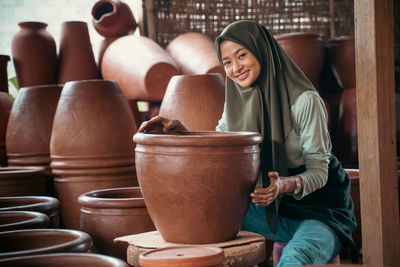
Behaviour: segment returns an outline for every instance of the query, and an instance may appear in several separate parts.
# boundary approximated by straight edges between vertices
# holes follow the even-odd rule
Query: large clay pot
[[[205,132],[186,132],[181,135],[164,135],[137,133],[133,138],[136,143],[136,157],[137,175],[148,211],[157,229],[166,241],[185,244],[216,243],[233,239],[237,234],[248,208],[250,194],[254,188],[259,169],[259,144],[262,138],[258,133],[234,132]]]
[[[117,188],[91,191],[81,195],[78,200],[81,206],[81,229],[92,236],[94,245],[94,250],[99,253],[126,259],[126,251],[128,244],[120,242],[115,244],[113,240],[118,237],[156,230],[150,217],[145,204],[139,187],[127,187],[125,188]]]
[[[303,72],[310,81],[316,86],[320,75],[322,70],[324,59],[325,49],[325,42],[324,37],[322,34],[310,32],[297,32],[295,33],[287,33],[274,36],[280,45],[293,60],[296,64]]]
[[[119,187],[136,186],[137,182],[134,161],[134,151],[135,145],[131,140],[132,136],[137,130],[136,126],[125,97],[116,81],[92,80],[65,83],[54,118],[53,129],[50,143],[51,165],[55,177],[56,192],[61,203],[61,215],[66,227],[79,230],[80,224],[80,207],[77,200],[80,195],[93,190]]]
[[[179,70],[183,74],[196,74],[219,73],[225,78],[225,73],[219,62],[216,52],[214,41],[208,36],[204,34],[196,32],[188,32],[179,35],[170,42],[166,48],[166,50],[177,65]]]
[[[7,128],[10,112],[11,109],[13,104],[11,100],[10,99],[8,92],[0,92],[0,166],[5,166],[7,165],[6,144],[6,134]]]
[[[185,247],[173,247],[156,249],[149,251],[143,253],[139,255],[139,263],[141,267],[156,267],[160,266],[167,267],[171,266],[200,267],[222,267],[225,260],[224,255],[223,249],[215,247],[197,246],[187,246]]]
[[[202,75],[179,75],[172,77],[169,83],[163,100],[160,109],[160,116],[175,118],[181,121],[189,131],[208,130],[215,130],[219,120],[222,116],[225,98],[225,92],[224,79],[218,74],[206,74]]]
[[[62,84],[69,81],[73,81],[91,79],[96,79],[100,78],[90,40],[87,23],[82,21],[67,21],[61,24],[59,59],[58,65],[59,63],[58,83]]]
[[[20,166],[16,167],[0,167],[0,197],[18,196],[39,195],[46,195],[45,184],[45,169],[42,167],[23,167]]]
[[[37,212],[25,211],[0,211],[0,232],[6,231],[26,229],[32,229],[45,228],[49,225],[49,220],[48,216],[42,213]]]
[[[98,254],[84,253],[54,253],[50,254],[45,254],[25,256],[16,257],[10,258],[0,259],[0,265],[5,266],[19,266],[54,267],[54,266],[61,267],[79,266],[92,267],[130,267],[127,263],[121,260],[111,257]]]
[[[154,41],[146,37],[129,35],[120,38],[111,43],[105,51],[102,62],[101,69],[104,79],[116,80],[120,85],[125,95],[130,99],[137,99],[156,102],[162,100],[169,81],[171,77],[178,74],[177,67],[166,51]]]
[[[54,253],[61,252],[88,252],[92,245],[92,238],[86,233],[74,230],[56,229],[31,229],[27,230],[21,230],[9,231],[0,233],[0,244],[4,244],[0,246],[0,258],[8,258],[22,256]]]
[[[12,43],[12,55],[18,83],[19,88],[37,85],[52,84],[56,83],[57,57],[56,45],[54,39],[46,30],[47,24],[40,22],[22,22],[18,24],[21,28],[20,31],[15,34]]]
[[[104,54],[109,45],[113,42],[119,38],[120,37],[108,37],[110,38],[105,38],[101,41],[97,55],[97,63],[100,74],[101,72],[101,65]]]
[[[92,23],[96,31],[101,35],[106,38],[113,37],[118,37],[126,35],[133,32],[136,28],[137,24],[130,8],[125,2],[118,0],[98,0],[93,6],[91,11],[92,17]]]
[[[10,59],[11,58],[7,55],[0,55],[0,92],[4,92],[8,93],[8,79],[7,68],[8,62]]]
[[[30,211],[39,212],[47,215],[50,220],[49,227],[54,228],[59,228],[59,213],[58,209],[59,205],[59,201],[55,198],[51,197],[37,196],[21,196],[19,197],[0,197],[0,212],[7,211]]]

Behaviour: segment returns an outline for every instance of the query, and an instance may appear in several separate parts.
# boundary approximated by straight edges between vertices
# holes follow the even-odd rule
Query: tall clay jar
[[[94,251],[99,253],[117,257],[121,259],[126,259],[126,254],[127,244],[120,242],[115,244],[113,240],[118,237],[156,230],[150,217],[143,199],[141,191],[139,187],[126,187],[124,188],[117,188],[98,190],[93,191],[82,194],[78,199],[81,206],[81,229],[92,236],[94,244]]]
[[[180,120],[187,129],[191,131],[208,130],[215,130],[219,119],[221,118],[223,110],[225,98],[225,93],[224,80],[220,74],[213,73],[215,74],[193,75],[178,75],[171,78],[161,105],[159,115],[167,117],[176,118]]]
[[[157,229],[165,241],[183,244],[194,244],[215,243],[230,240],[236,237],[246,213],[249,203],[249,196],[253,189],[258,176],[259,166],[259,144],[262,138],[258,133],[242,132],[219,132],[204,131],[200,132],[186,132],[181,135],[164,135],[137,133],[133,139],[136,143],[136,163],[138,179],[148,211]]]
[[[128,99],[137,99],[154,102],[158,102],[162,100],[169,81],[171,77],[178,74],[178,70],[173,61],[166,51],[154,41],[146,37],[129,35],[120,38],[110,44],[106,50],[103,56],[101,68],[102,74],[104,79],[115,80],[118,82],[122,90]]]
[[[7,127],[11,109],[13,104],[9,96],[8,92],[5,92],[1,91],[0,94],[0,166],[5,166],[7,165],[6,144],[6,137]]]
[[[52,84],[56,83],[57,57],[56,45],[54,39],[46,29],[47,23],[28,21],[19,23],[20,30],[14,35],[12,42],[12,56],[19,88],[37,85]]]
[[[80,229],[80,207],[78,203],[78,198],[81,194],[98,189],[137,186],[134,155],[135,144],[131,142],[132,135],[138,131],[126,100],[117,82],[105,80],[88,80],[82,81],[66,82],[61,95],[54,119],[52,134],[50,144],[51,166],[55,179],[56,192],[60,201],[62,219],[67,228]]]

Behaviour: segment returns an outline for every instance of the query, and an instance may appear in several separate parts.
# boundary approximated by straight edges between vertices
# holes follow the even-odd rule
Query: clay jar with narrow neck
[[[181,121],[189,131],[210,130],[215,130],[219,119],[221,118],[223,110],[225,98],[225,91],[224,80],[220,74],[205,74],[203,75],[178,75],[171,78],[161,105],[159,113],[161,116],[175,118]]]
[[[0,196],[4,197],[11,196],[46,195],[45,178],[46,176],[44,167],[26,166],[21,166],[13,167],[7,166],[9,167],[0,167]]]
[[[204,34],[196,32],[188,32],[179,35],[170,42],[166,48],[166,50],[177,65],[179,70],[183,74],[196,74],[219,73],[225,78],[225,73],[219,62],[216,52],[214,41],[208,36]]]
[[[129,35],[120,38],[111,43],[106,50],[103,56],[101,68],[102,74],[104,79],[115,80],[118,82],[122,90],[128,99],[136,99],[154,102],[161,101],[163,97],[169,81],[171,77],[178,74],[178,70],[173,61],[166,51],[154,41],[146,37]]]
[[[118,187],[137,186],[135,167],[134,152],[135,144],[131,142],[132,136],[137,130],[134,120],[125,97],[116,81],[94,80],[66,82],[61,95],[54,119],[52,134],[50,143],[51,165],[55,180],[56,192],[60,201],[63,221],[68,228],[80,229],[80,215],[78,197],[82,194],[93,190]]]
[[[113,240],[118,237],[156,230],[150,217],[143,199],[141,191],[139,187],[127,187],[123,188],[115,188],[91,191],[81,195],[78,200],[81,206],[81,230],[87,232],[93,239],[95,252],[117,257],[121,259],[126,259],[126,250],[128,244],[120,242],[116,243]]]
[[[8,93],[9,92],[0,92],[0,166],[5,166],[7,165],[6,144],[6,137],[7,127],[11,109],[13,104]]]
[[[258,133],[240,132],[220,132],[205,131],[201,132],[186,132],[181,135],[164,135],[137,133],[133,138],[136,143],[136,163],[138,179],[148,211],[157,229],[165,241],[176,243],[188,244],[214,243],[230,240],[236,237],[248,208],[250,194],[254,188],[259,169],[259,144],[262,138]]]
[[[0,232],[7,231],[26,229],[33,229],[46,228],[49,224],[49,219],[47,215],[38,212],[26,211],[0,211]]]
[[[57,79],[56,75],[57,69],[57,56],[56,45],[54,40],[50,33],[46,31],[47,23],[28,21],[30,22],[19,22],[20,29],[14,36],[12,42],[12,56],[19,88],[29,86],[49,84],[55,84]]]

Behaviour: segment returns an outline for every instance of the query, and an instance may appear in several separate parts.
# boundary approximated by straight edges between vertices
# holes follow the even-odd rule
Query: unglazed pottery
[[[125,2],[117,0],[99,0],[95,2],[92,8],[91,15],[92,13],[92,23],[96,31],[101,35],[106,38],[113,37],[118,37],[126,35],[130,33],[134,32],[137,26],[135,19],[131,10],[129,6]]]
[[[106,50],[110,44],[119,38],[120,37],[108,37],[110,38],[105,38],[101,41],[97,55],[97,63],[100,74],[101,72],[101,67],[102,59]]]
[[[50,221],[48,216],[42,213],[29,211],[0,211],[0,232],[6,231],[26,229],[31,229],[46,228],[49,224]]]
[[[37,195],[46,195],[45,178],[45,170],[43,167],[39,167],[31,166],[33,167],[24,166],[26,167],[19,166],[15,167],[0,167],[0,197],[22,196]]]
[[[14,65],[19,88],[37,85],[52,84],[56,83],[57,57],[56,45],[54,40],[50,33],[46,31],[47,23],[27,21],[18,23],[20,30],[14,36],[12,42],[12,56]]]
[[[136,143],[136,163],[138,179],[148,211],[157,229],[165,240],[169,242],[185,244],[216,243],[233,239],[237,235],[247,210],[249,202],[249,196],[254,188],[259,169],[259,144],[262,138],[258,133],[242,132],[205,132],[185,132],[178,135],[165,135],[138,133],[133,138]]]
[[[203,75],[178,75],[171,78],[161,105],[159,114],[164,117],[177,118],[189,131],[210,130],[215,130],[219,120],[222,115],[225,98],[225,89],[224,80],[220,74],[205,74]]]
[[[0,54],[0,92],[4,92],[8,93],[8,78],[7,69],[8,61],[10,61],[10,57],[8,55],[4,55]]]
[[[91,235],[94,245],[94,250],[99,253],[117,257],[122,259],[126,259],[126,251],[128,244],[123,242],[115,243],[113,240],[118,237],[156,230],[150,217],[145,204],[139,187],[125,187],[91,191],[83,194],[77,199],[81,207],[81,230]]]
[[[11,109],[13,104],[9,96],[8,92],[5,92],[1,91],[0,94],[0,166],[5,166],[7,165],[6,144],[6,134],[7,128],[10,112]]]
[[[100,78],[100,74],[99,74],[91,44],[89,34],[87,23],[82,21],[67,21],[62,23],[61,28],[58,67],[58,83],[61,84],[72,81],[91,79],[96,79]]]
[[[173,61],[166,51],[154,41],[146,37],[129,35],[117,39],[109,45],[104,54],[101,67],[102,74],[104,79],[115,80],[118,82],[122,90],[128,99],[136,99],[150,101],[154,102],[161,101],[163,97],[169,81],[171,77],[178,74],[178,70]]]
[[[225,73],[219,62],[216,52],[214,41],[207,35],[197,32],[188,32],[179,35],[171,41],[165,49],[177,65],[181,74],[196,74],[219,73],[225,78]]]
[[[52,171],[55,176],[56,193],[60,201],[62,219],[67,228],[80,229],[78,197],[82,194],[93,190],[119,187],[136,186],[137,182],[135,169],[134,152],[135,144],[131,141],[132,136],[137,130],[134,120],[124,95],[116,81],[93,80],[66,82],[61,95],[54,119],[52,134],[50,143],[51,165]]]
[[[166,267],[170,266],[201,267],[222,267],[224,262],[224,253],[223,249],[215,247],[199,246],[183,246],[181,247],[173,247],[156,249],[149,251],[143,253],[139,255],[139,263],[141,267],[156,267],[161,266]]]
[[[88,234],[80,231],[61,229],[30,229],[26,230],[22,230],[8,231],[0,233],[0,244],[4,244],[0,246],[0,258],[8,258],[22,256],[54,253],[61,252],[88,252],[92,245],[92,239]]]

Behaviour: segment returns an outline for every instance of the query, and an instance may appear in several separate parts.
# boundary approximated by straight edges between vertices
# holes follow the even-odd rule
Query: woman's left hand
[[[279,194],[283,192],[284,183],[282,179],[277,172],[269,172],[268,175],[270,179],[270,185],[266,188],[261,188],[257,189],[252,193],[249,195],[253,198],[252,201],[254,203],[258,206],[267,206],[273,202]]]

